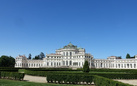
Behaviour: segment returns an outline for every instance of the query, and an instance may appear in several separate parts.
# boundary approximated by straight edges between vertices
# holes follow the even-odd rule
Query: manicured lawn
[[[69,85],[65,84],[58,84],[44,83],[38,83],[30,82],[22,81],[18,81],[10,80],[0,79],[0,86],[89,86],[89,85],[73,85],[67,84]],[[93,86],[91,84],[90,86]]]
[[[18,72],[23,73],[25,73],[25,69],[19,69]]]
[[[88,73],[92,74],[96,74],[94,73],[99,74],[119,74],[119,73],[123,74],[124,73],[125,75],[125,72],[94,72],[91,71]]]

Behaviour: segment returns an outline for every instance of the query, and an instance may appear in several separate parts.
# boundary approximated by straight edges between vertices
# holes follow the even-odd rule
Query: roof
[[[77,49],[77,46],[74,45],[70,42],[69,44],[63,47],[63,49]]]
[[[62,48],[61,48],[57,50],[65,49],[84,49],[80,47],[78,48],[78,47],[74,45],[70,42],[70,43]]]

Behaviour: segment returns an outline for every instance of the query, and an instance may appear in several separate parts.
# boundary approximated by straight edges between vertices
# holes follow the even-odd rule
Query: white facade
[[[85,53],[85,49],[83,48],[77,48],[77,46],[75,46],[70,43],[66,46],[64,46],[64,47],[57,50],[56,49],[56,53],[51,54],[47,54],[45,58],[42,60],[29,60],[24,56],[20,56],[16,57],[16,62],[15,67],[29,68],[33,68],[48,67],[55,67],[70,68],[82,68],[85,61],[86,59],[89,63],[91,68],[91,61],[93,58],[93,56],[91,54],[87,53]]]
[[[57,50],[56,49],[56,53],[48,54],[46,56],[43,60],[30,60],[25,57],[27,56],[20,56],[16,57],[16,62],[15,67],[28,68],[44,68],[42,67],[47,68],[45,67],[54,68],[59,68],[57,67],[66,68],[82,68],[85,61],[86,59],[89,63],[89,67],[92,68],[102,68],[119,69],[137,69],[137,56],[136,54],[135,58],[131,59],[122,59],[115,56],[108,57],[107,59],[93,59],[93,56],[91,54],[87,53],[86,53],[84,48],[77,48],[77,46],[75,46],[70,43],[68,45],[64,46],[64,47]]]

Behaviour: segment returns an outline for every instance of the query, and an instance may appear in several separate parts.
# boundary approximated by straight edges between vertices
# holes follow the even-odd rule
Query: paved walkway
[[[43,83],[47,83],[46,77],[34,76],[29,75],[25,75],[24,78],[25,81],[32,82],[36,82]]]
[[[25,75],[24,78],[25,81],[32,82],[45,83],[47,83],[46,77],[34,76],[29,75]],[[137,86],[137,79],[134,79],[130,80],[132,79],[128,80],[124,79],[120,80],[119,79],[115,79],[115,81],[117,81],[130,84],[136,86]]]
[[[126,79],[118,80],[120,79],[115,79],[115,81],[117,81],[129,84],[136,86],[137,86],[137,79],[129,79],[131,80]]]

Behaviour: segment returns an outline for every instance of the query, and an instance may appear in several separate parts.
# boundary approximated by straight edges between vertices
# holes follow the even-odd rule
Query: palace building
[[[34,60],[26,59],[28,58],[24,55],[20,56],[22,55],[17,56],[15,61],[16,61],[15,67],[26,68],[82,68],[84,64],[85,61],[88,61],[89,63],[89,67],[92,68],[102,68],[119,69],[137,69],[137,65],[136,67],[137,61],[137,56],[134,57],[136,58],[130,59],[122,59],[118,57],[114,56],[111,56],[106,59],[94,59],[92,55],[90,53],[86,53],[85,49],[83,48],[79,48],[76,46],[70,43],[69,44],[65,46],[62,48],[56,50],[56,53],[47,54],[46,57],[41,60]]]

